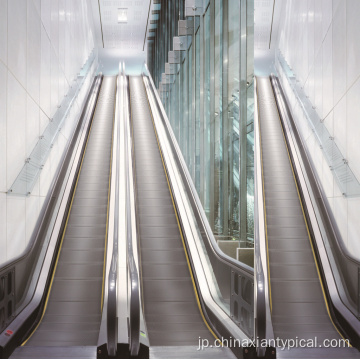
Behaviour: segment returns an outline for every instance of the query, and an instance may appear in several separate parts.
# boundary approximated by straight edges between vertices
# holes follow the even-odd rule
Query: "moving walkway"
[[[155,346],[184,345],[197,345],[199,337],[212,341],[213,335],[204,319],[197,302],[197,290],[192,281],[193,276],[181,230],[173,200],[173,195],[168,183],[161,152],[158,142],[142,76],[129,78],[130,93],[131,115],[134,143],[134,155],[136,186],[136,206],[138,222],[144,309],[147,328],[150,344]]]
[[[299,172],[299,165],[311,170],[276,78],[257,80],[258,117],[255,123],[255,169],[256,198],[255,269],[240,263],[221,252],[214,237],[150,75],[127,77],[122,67],[117,78],[99,76],[95,79],[81,117],[67,148],[37,226],[33,245],[27,253],[1,269],[1,276],[6,280],[7,298],[16,293],[14,310],[0,333],[1,356],[8,357],[16,347],[15,357],[38,357],[58,351],[66,357],[163,356],[176,350],[178,357],[199,356],[199,346],[208,343],[205,357],[261,356],[274,357],[276,349],[259,345],[251,346],[251,339],[297,338],[339,340],[346,336],[357,347],[358,322],[340,296],[335,298],[339,283],[329,277],[333,270],[325,260],[316,225],[313,212],[308,193],[304,185],[312,182],[310,174]],[[357,356],[357,349],[349,349],[346,356]],[[321,221],[328,226],[330,222],[322,213]],[[321,201],[321,194],[312,197]]]
[[[109,178],[111,170],[110,162],[112,153],[112,137],[115,112],[116,86],[117,78],[99,75],[95,79],[82,115],[71,139],[46,204],[47,210],[38,228],[38,237],[28,252],[9,266],[21,281],[20,271],[29,271],[29,279],[35,282],[28,287],[34,292],[24,296],[23,304],[17,305],[15,320],[8,325],[6,333],[2,332],[2,356],[8,356],[17,342],[22,345],[15,350],[14,357],[51,357],[57,354],[67,357],[84,356],[84,351],[95,356],[99,335],[104,295],[104,285],[109,198]],[[18,294],[26,289],[16,289]],[[29,269],[36,267],[32,274]]]
[[[15,349],[13,357],[59,357],[163,356],[176,349],[178,356],[197,356],[200,342],[212,345],[203,350],[206,357],[227,357],[240,356],[243,350],[238,343],[221,345],[221,341],[233,339],[250,339],[254,332],[253,311],[253,269],[234,260],[221,252],[213,235],[150,75],[127,78],[120,66],[118,78],[96,76],[81,116],[68,143],[38,222],[31,245],[24,255],[1,268],[1,276],[7,279],[8,298],[15,294],[8,317],[2,325],[0,340],[1,357],[9,357]],[[216,340],[219,348],[213,346]]]
[[[255,238],[256,256],[256,270],[258,301],[256,305],[257,319],[257,333],[260,339],[301,340],[303,344],[313,344],[312,356],[319,357],[331,356],[333,349],[321,349],[325,342],[335,344],[342,356],[359,357],[358,350],[349,348],[350,342],[358,348],[360,331],[359,322],[344,304],[339,295],[344,288],[339,276],[335,281],[335,263],[329,264],[335,245],[330,251],[329,242],[335,242],[334,224],[328,217],[322,194],[311,163],[287,104],[278,79],[273,77],[256,78],[256,94],[257,104],[255,126],[255,168],[256,206],[255,210],[256,226]],[[265,356],[266,349],[260,347],[256,350],[259,356]],[[301,349],[303,355],[310,349]],[[348,260],[349,267],[353,260]],[[294,347],[302,347],[299,343]]]
[[[86,145],[85,152],[82,159],[74,193],[60,246],[60,250],[43,315],[39,325],[25,342],[25,346],[88,346],[96,346],[99,333],[101,316],[106,236],[109,190],[109,181],[112,135],[114,116],[116,77],[104,77],[101,88]]]
[[[224,254],[219,250],[210,228],[171,128],[150,76],[143,75],[124,78],[125,85],[124,100],[125,107],[124,124],[126,155],[127,190],[132,195],[127,199],[128,205],[127,216],[133,216],[126,223],[136,225],[128,227],[128,242],[138,274],[140,305],[138,310],[141,315],[130,314],[129,321],[130,329],[134,328],[132,317],[135,322],[141,319],[139,329],[142,336],[134,337],[134,341],[150,347],[150,356],[167,356],[175,351],[179,357],[198,357],[200,341],[212,345],[205,349],[205,357],[232,357],[241,355],[242,349],[236,345],[221,347],[220,339],[248,339],[253,327],[252,313],[253,289],[252,269],[244,264],[240,264]],[[233,295],[240,297],[231,299],[231,292],[242,275],[244,283],[238,287]],[[138,352],[139,345],[130,344],[130,348],[135,349],[133,356]],[[247,299],[241,299],[240,288],[246,293]],[[246,321],[242,323],[238,322],[241,318]],[[217,349],[213,344],[219,344]]]

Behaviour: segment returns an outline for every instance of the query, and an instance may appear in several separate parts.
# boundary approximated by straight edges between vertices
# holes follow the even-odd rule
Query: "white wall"
[[[279,30],[280,17],[282,14],[283,3],[288,0],[274,0],[270,1],[254,0],[254,20],[255,24],[254,29],[254,70],[255,76],[269,76],[270,74],[275,72],[275,52],[278,46]]]
[[[360,180],[360,148],[359,144],[360,134],[360,27],[360,0],[285,0],[282,6],[279,47],[285,58],[293,70],[319,115],[323,119],[325,124],[358,180]],[[344,241],[352,254],[360,260],[360,196],[353,198],[346,198],[342,195],[325,159],[314,137],[305,124],[305,120],[300,109],[295,107],[294,112],[298,123],[302,124],[301,128],[314,162]]]
[[[0,179],[0,264],[17,256],[24,250],[30,238],[53,176],[85,94],[84,90],[75,105],[48,158],[31,195],[27,197],[9,196],[5,193],[11,186],[41,134],[56,111],[74,78],[88,57],[94,46],[92,16],[86,0],[0,0]]]
[[[141,75],[143,68],[143,66],[146,61],[147,47],[144,51],[136,49],[125,49],[125,50],[114,48],[99,48],[98,52],[99,60],[99,70],[105,75],[111,76],[118,74],[119,64],[120,61],[125,63],[126,75]]]

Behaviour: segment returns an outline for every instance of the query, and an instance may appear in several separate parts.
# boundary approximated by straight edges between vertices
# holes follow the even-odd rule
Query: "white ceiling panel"
[[[282,6],[284,0],[255,0],[254,5],[254,57],[255,75],[266,76],[274,71],[275,52],[278,47],[278,31]]]
[[[144,41],[146,37],[146,32],[151,0],[91,0],[97,38],[97,46],[106,49],[121,49],[144,50]],[[118,22],[119,11],[121,11],[121,16],[127,18],[127,22]]]

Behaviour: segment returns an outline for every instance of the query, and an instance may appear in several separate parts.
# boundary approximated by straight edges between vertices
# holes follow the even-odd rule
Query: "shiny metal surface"
[[[254,117],[254,157],[255,161],[254,172],[254,183],[256,188],[254,206],[254,239],[255,257],[254,262],[255,266],[254,270],[255,274],[255,338],[260,339],[260,344],[263,339],[269,339],[274,338],[271,320],[269,297],[268,270],[268,266],[266,250],[266,232],[265,225],[264,202],[262,171],[262,160],[258,111],[257,106],[255,106]],[[266,351],[265,347],[259,346],[257,349],[257,355],[262,358]],[[255,104],[257,104],[257,83],[255,78]]]
[[[108,356],[115,356],[117,352],[118,336],[117,298],[118,287],[118,281],[117,277],[118,273],[118,254],[119,232],[119,188],[120,166],[119,162],[120,150],[120,133],[119,114],[122,104],[119,104],[119,98],[118,94],[120,86],[121,76],[116,78],[116,100],[114,122],[111,173],[112,177],[111,182],[111,196],[110,198],[112,202],[109,206],[113,207],[111,214],[111,224],[109,217],[109,222],[113,228],[112,237],[107,239],[108,243],[112,242],[111,253],[110,264],[106,278],[107,284],[106,293],[107,291],[106,314],[107,352]],[[108,250],[110,252],[110,245]]]
[[[127,235],[126,239],[127,245],[127,258],[129,281],[129,348],[131,356],[137,356],[140,348],[140,315],[141,311],[140,298],[140,280],[139,271],[135,257],[133,246],[133,239],[132,234],[134,230],[137,231],[137,228],[133,229],[133,225],[131,203],[134,200],[131,195],[131,183],[135,188],[134,180],[130,167],[134,171],[133,164],[134,154],[132,146],[133,141],[130,129],[131,124],[130,123],[131,120],[128,112],[126,112],[126,116],[124,117],[125,145],[126,181],[126,225]],[[128,100],[128,81],[124,73],[123,80],[124,100],[125,98],[124,104],[129,105]]]

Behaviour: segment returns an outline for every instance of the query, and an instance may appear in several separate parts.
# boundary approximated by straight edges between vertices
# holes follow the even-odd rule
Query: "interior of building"
[[[359,0],[0,0],[0,223],[0,358],[360,358],[360,168],[358,140],[360,136],[360,45]]]

